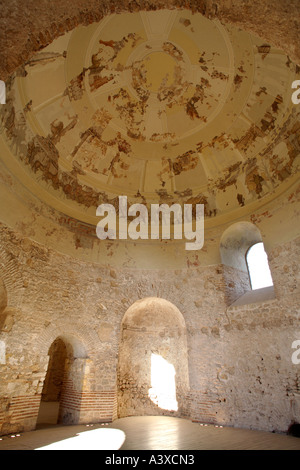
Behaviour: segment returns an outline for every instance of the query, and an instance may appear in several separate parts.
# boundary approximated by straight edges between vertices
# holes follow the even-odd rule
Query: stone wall
[[[38,200],[33,192],[15,178],[1,160],[0,191],[1,201],[0,250],[0,434],[35,429],[44,383],[49,366],[49,349],[58,338],[65,344],[68,354],[60,400],[60,419],[67,424],[108,421],[131,414],[170,414],[200,421],[272,431],[286,431],[291,422],[300,420],[300,366],[292,363],[292,342],[300,337],[299,310],[299,233],[297,225],[299,190],[288,183],[275,198],[251,208],[243,207],[232,218],[255,224],[260,231],[268,254],[276,298],[237,306],[231,304],[250,288],[247,271],[223,263],[219,251],[222,234],[231,222],[227,216],[216,222],[206,220],[204,248],[199,252],[187,252],[176,243],[165,242],[158,246],[104,242],[100,246],[93,227],[80,224]],[[235,25],[260,37],[267,51],[270,45],[281,48],[295,63],[300,64],[299,33],[299,1],[270,0],[246,2],[242,0],[141,1],[53,0],[50,6],[48,0],[11,0],[1,5],[0,32],[0,79],[9,81],[13,72],[24,73],[24,63],[58,37],[80,25],[86,26],[111,13],[169,8],[186,8],[222,22]],[[177,411],[161,408],[154,391],[150,397],[151,379],[151,357],[158,354],[175,368]],[[144,299],[153,299],[154,309],[140,311],[133,322],[129,322],[128,314]],[[4,143],[0,141],[2,154],[12,163]],[[160,302],[168,302],[169,307],[162,308]],[[298,149],[295,141],[292,156]]]
[[[292,421],[299,421],[299,366],[292,363],[292,342],[300,337],[299,310],[299,269],[295,260],[299,258],[299,240],[291,241],[276,247],[269,253],[271,270],[275,284],[276,299],[264,302],[238,306],[228,306],[226,288],[230,274],[222,265],[200,266],[179,270],[147,270],[113,269],[74,259],[46,248],[1,225],[0,237],[1,249],[18,274],[14,297],[11,288],[7,289],[6,323],[2,323],[0,339],[5,345],[5,363],[0,365],[0,434],[25,430],[34,429],[49,359],[48,350],[58,336],[72,347],[72,369],[66,382],[63,405],[65,412],[64,420],[71,416],[70,422],[90,422],[111,421],[117,417],[117,405],[120,414],[132,413],[134,402],[137,406],[135,413],[169,414],[149,401],[139,400],[125,403],[124,385],[131,394],[142,383],[149,385],[145,364],[136,354],[165,354],[165,359],[182,364],[187,360],[188,380],[183,381],[185,390],[179,398],[179,416],[189,417],[194,420],[265,430],[286,431]],[[125,314],[136,301],[150,297],[168,300],[180,313],[185,327],[169,337],[156,321],[154,334],[149,334],[149,327],[142,320],[139,344],[131,370],[138,366],[140,373],[138,382],[128,388],[118,373],[122,367],[122,333],[127,332],[133,341],[137,340],[132,331],[123,329]],[[167,354],[172,348],[172,341],[178,344],[184,339],[180,332],[186,334],[186,348],[177,348],[176,354],[184,353],[176,358]],[[9,282],[10,276],[3,270],[2,282]],[[164,316],[163,311],[159,316],[163,326]]]

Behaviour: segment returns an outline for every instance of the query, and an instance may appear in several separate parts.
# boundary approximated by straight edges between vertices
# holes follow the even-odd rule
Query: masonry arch
[[[70,335],[60,335],[52,343],[48,351],[49,360],[47,370],[44,381],[41,397],[41,401],[37,423],[38,425],[63,423],[64,424],[76,424],[80,422],[81,401],[84,381],[87,356],[85,348],[81,341],[77,337]]]
[[[186,398],[189,388],[187,342],[185,321],[183,316],[176,306],[164,299],[150,297],[135,302],[124,315],[121,327],[121,336],[118,367],[118,416],[139,415],[160,414],[176,416],[186,415]]]
[[[220,241],[220,251],[222,263],[226,265],[241,271],[247,272],[246,253],[251,246],[262,241],[262,237],[260,231],[252,222],[242,221],[231,225],[224,231]]]

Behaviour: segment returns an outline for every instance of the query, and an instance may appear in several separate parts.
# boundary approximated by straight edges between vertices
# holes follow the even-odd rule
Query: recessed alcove
[[[227,291],[229,291],[228,297],[230,305],[237,305],[260,302],[271,299],[275,297],[275,293],[267,256],[265,252],[261,234],[258,228],[253,224],[246,221],[242,221],[229,226],[222,235],[220,243],[220,251],[222,262],[224,265]],[[249,254],[254,247],[261,247],[261,251],[257,253],[255,258],[251,260],[251,272],[249,265]],[[266,275],[262,276],[263,270],[267,270],[267,280]],[[261,288],[259,283],[263,283]]]
[[[81,397],[85,370],[85,360],[86,356],[83,345],[75,337],[64,335],[55,340],[49,348],[49,361],[41,395],[41,400],[37,422],[37,426],[61,423],[68,424],[75,424],[79,422]]]

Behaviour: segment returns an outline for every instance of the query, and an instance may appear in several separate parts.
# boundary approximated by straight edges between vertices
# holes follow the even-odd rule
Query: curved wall
[[[286,431],[291,422],[299,420],[299,365],[291,363],[292,343],[300,334],[298,305],[299,291],[299,192],[298,175],[288,178],[266,197],[219,218],[205,220],[205,243],[201,251],[187,252],[180,241],[99,241],[95,235],[95,227],[65,215],[61,201],[61,211],[43,202],[41,186],[26,178],[23,168],[10,160],[10,152],[1,138],[0,195],[1,200],[0,221],[0,256],[1,276],[7,296],[0,314],[1,367],[0,374],[0,434],[35,429],[49,357],[48,349],[57,337],[76,338],[74,345],[80,345],[74,375],[70,376],[70,391],[77,377],[81,377],[81,387],[74,404],[68,404],[77,422],[110,421],[133,410],[135,399],[125,406],[122,368],[131,354],[139,355],[143,346],[148,355],[152,352],[163,355],[182,367],[182,388],[180,415],[199,421],[271,431]],[[101,19],[104,13],[96,1],[90,12],[76,3],[54,2],[50,10],[44,8],[44,3],[11,1],[5,3],[1,21],[11,17],[18,7],[15,19],[19,27],[5,30],[2,78],[6,78],[21,65],[24,60],[59,36],[80,24],[88,24]],[[275,288],[276,298],[237,306],[231,305],[248,287],[237,266],[228,266],[221,257],[220,250],[223,234],[235,223],[253,223],[259,230],[267,252]],[[297,17],[297,2],[290,2],[288,9],[283,2],[252,2],[246,11],[240,1],[216,3],[204,2],[188,3],[192,10],[200,9],[207,17],[217,17],[255,32],[264,31],[266,39],[283,48],[296,61],[300,58],[297,43],[299,24],[290,29],[290,21]],[[124,342],[124,319],[127,311],[140,300],[153,297],[156,303],[170,302],[184,319],[174,337],[168,338],[163,311],[159,313],[162,329],[155,323],[155,338],[142,332],[141,342],[131,330],[128,344]],[[31,34],[20,26],[29,14],[36,20]],[[149,404],[140,396],[136,413],[150,412]],[[173,343],[185,344],[175,360]],[[292,141],[293,155],[298,156],[299,146],[297,139]],[[129,11],[135,8],[130,2],[119,9]],[[169,6],[181,7],[179,2],[168,2]],[[113,5],[107,2],[107,9],[113,11]],[[281,28],[278,33],[277,22],[280,17]],[[268,20],[267,26],[262,28],[261,22]],[[145,316],[142,328],[148,328]],[[157,407],[155,413],[167,413]],[[138,363],[139,372],[144,365]]]

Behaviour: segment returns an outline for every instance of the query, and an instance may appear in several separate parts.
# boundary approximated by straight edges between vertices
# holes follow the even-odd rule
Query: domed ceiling
[[[21,165],[28,178],[24,178],[23,184],[50,206],[84,223],[97,224],[96,207],[104,201],[117,205],[119,195],[128,195],[128,203],[204,203],[206,218],[213,218],[245,208],[267,196],[275,196],[278,189],[295,177],[298,170],[300,141],[300,107],[293,105],[291,83],[299,77],[299,68],[281,51],[238,29],[184,10],[162,10],[155,12],[115,14],[106,17],[99,23],[77,28],[58,39],[38,53],[13,76],[7,86],[7,103],[1,110],[2,136],[10,148],[10,166]]]

